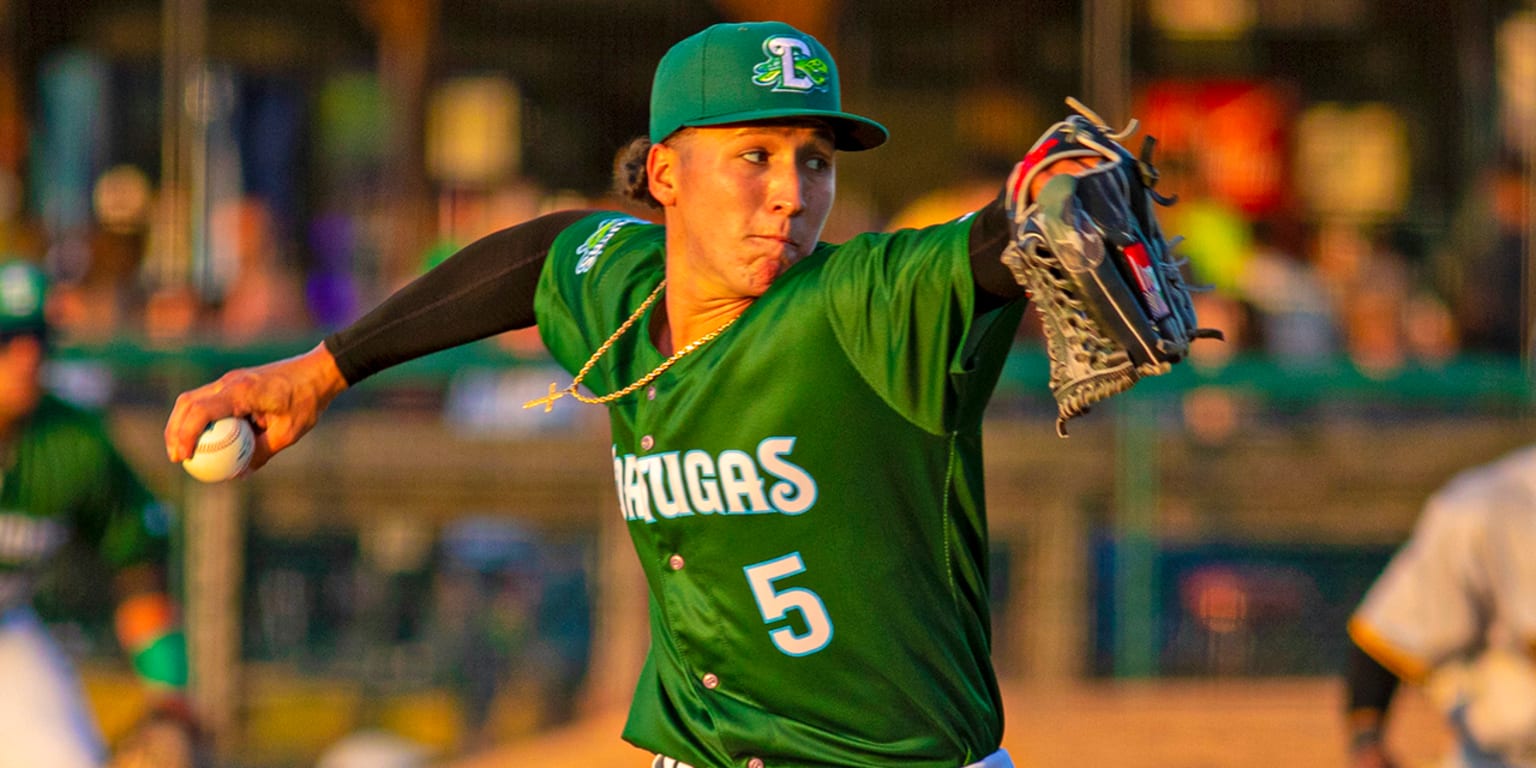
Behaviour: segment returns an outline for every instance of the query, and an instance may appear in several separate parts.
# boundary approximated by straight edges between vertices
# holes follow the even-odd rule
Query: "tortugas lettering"
[[[650,523],[698,515],[803,514],[816,503],[817,483],[808,471],[789,460],[796,437],[771,437],[761,441],[754,451],[731,449],[714,454],[698,449],[645,454],[619,454],[615,445],[613,463],[620,504],[626,520]]]

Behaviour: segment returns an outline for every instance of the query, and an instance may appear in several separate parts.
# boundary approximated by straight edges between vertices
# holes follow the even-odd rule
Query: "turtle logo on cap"
[[[826,61],[816,55],[811,47],[805,40],[790,36],[775,36],[764,40],[762,47],[769,59],[754,66],[753,84],[772,88],[775,92],[797,92],[808,93],[828,90],[830,68]]]

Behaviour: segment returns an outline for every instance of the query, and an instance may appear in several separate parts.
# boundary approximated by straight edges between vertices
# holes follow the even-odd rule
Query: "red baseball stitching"
[[[200,437],[197,448],[198,452],[208,451],[210,452],[222,450],[234,444],[238,439],[241,431],[237,422],[233,429],[218,442],[209,443],[205,443],[203,438]],[[204,432],[205,437],[211,433],[213,425],[210,425],[209,429]]]

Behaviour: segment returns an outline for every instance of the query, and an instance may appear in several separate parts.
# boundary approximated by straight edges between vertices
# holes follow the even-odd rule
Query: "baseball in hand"
[[[227,417],[218,420],[207,426],[199,438],[194,455],[182,462],[184,469],[193,477],[208,484],[232,479],[248,466],[254,450],[254,432],[249,422],[242,418]]]

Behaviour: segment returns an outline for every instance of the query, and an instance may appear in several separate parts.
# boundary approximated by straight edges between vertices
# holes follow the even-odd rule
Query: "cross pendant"
[[[555,401],[566,394],[565,390],[559,390],[556,384],[552,382],[549,386],[549,393],[547,396],[528,401],[524,403],[523,408],[527,409],[543,404],[545,413],[551,412]]]

